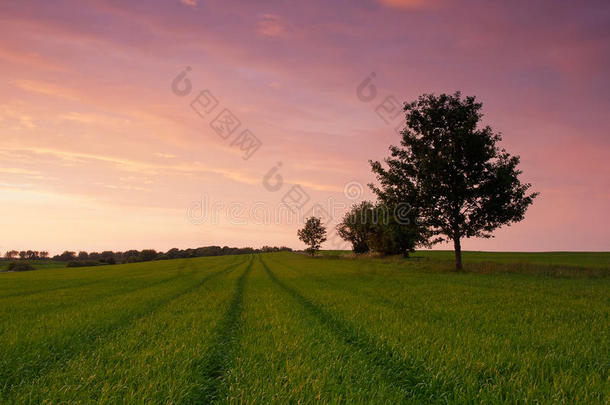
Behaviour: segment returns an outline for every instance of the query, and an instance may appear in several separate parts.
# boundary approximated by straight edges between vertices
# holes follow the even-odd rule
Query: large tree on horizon
[[[385,167],[380,161],[370,162],[373,170],[380,184],[370,186],[381,201],[397,203],[404,202],[412,205],[417,213],[419,224],[427,229],[432,238],[429,243],[452,241],[454,246],[456,269],[462,270],[461,243],[462,238],[478,237],[489,238],[494,230],[501,226],[522,220],[527,209],[538,193],[527,193],[531,185],[520,181],[519,156],[512,156],[497,144],[503,139],[488,126],[480,126],[482,103],[477,102],[474,97],[462,97],[460,92],[450,95],[424,94],[415,101],[404,105],[406,124],[401,133],[401,146],[390,146],[390,157],[385,159]]]

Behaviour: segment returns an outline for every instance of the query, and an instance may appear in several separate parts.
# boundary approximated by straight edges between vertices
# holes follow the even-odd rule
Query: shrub
[[[67,267],[84,267],[97,266],[102,264],[101,262],[88,260],[84,260],[82,261],[69,261],[66,266]]]
[[[34,270],[34,266],[33,268],[28,262],[22,261],[18,261],[20,262],[10,262],[8,265],[7,270],[10,271],[23,271]]]

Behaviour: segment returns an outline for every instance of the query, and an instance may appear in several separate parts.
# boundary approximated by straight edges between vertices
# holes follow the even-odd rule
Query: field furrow
[[[116,297],[110,301],[86,307],[84,311],[57,319],[41,328],[42,333],[35,334],[31,329],[26,339],[16,341],[14,345],[1,347],[3,352],[0,376],[0,383],[4,391],[13,389],[43,374],[53,367],[59,367],[79,354],[86,351],[119,334],[133,323],[201,285],[211,278],[231,270],[236,264],[231,264],[222,270],[210,273],[204,272],[204,277],[185,278],[181,273],[168,280],[152,286],[146,286]],[[18,366],[11,368],[10,364]]]
[[[171,260],[93,268],[55,269],[0,275],[0,403],[12,404],[65,403],[146,404],[237,403],[442,403],[580,403],[607,404],[610,398],[610,278],[568,275],[447,273],[434,267],[434,260],[397,260],[312,258],[290,252]]]

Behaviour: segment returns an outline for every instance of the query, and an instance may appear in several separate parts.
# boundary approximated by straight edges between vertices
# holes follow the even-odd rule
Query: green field
[[[62,261],[42,260],[26,260],[33,268],[37,270],[41,269],[50,269],[66,267],[67,263]],[[2,260],[0,263],[0,271],[6,271],[9,263],[12,261],[20,261],[18,260]]]
[[[226,256],[71,269],[56,269],[0,274],[0,403],[222,403],[352,402],[369,403],[608,403],[610,399],[610,277],[568,277],[514,273],[487,274],[434,271],[444,266],[446,257],[400,260],[314,258],[288,253],[247,256]],[[572,258],[565,258],[565,265],[575,265]],[[476,262],[476,257],[465,257],[466,263]],[[529,259],[521,255],[514,263]]]

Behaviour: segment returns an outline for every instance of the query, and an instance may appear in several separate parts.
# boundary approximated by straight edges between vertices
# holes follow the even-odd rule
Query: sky
[[[493,239],[465,239],[462,249],[511,251],[610,250],[610,3],[602,1],[490,1],[412,0],[264,1],[198,0],[133,1],[79,0],[0,2],[0,205],[0,251],[31,249],[52,252],[183,248],[210,245],[250,246],[279,245],[303,248],[296,236],[299,219],[284,211],[282,201],[305,214],[314,212],[332,226],[350,204],[373,197],[366,184],[376,181],[367,162],[388,157],[388,146],[399,143],[394,106],[425,93],[452,93],[458,90],[483,102],[484,122],[503,134],[502,146],[521,157],[522,179],[540,194],[522,222],[497,230]],[[323,248],[345,248],[333,232]]]

